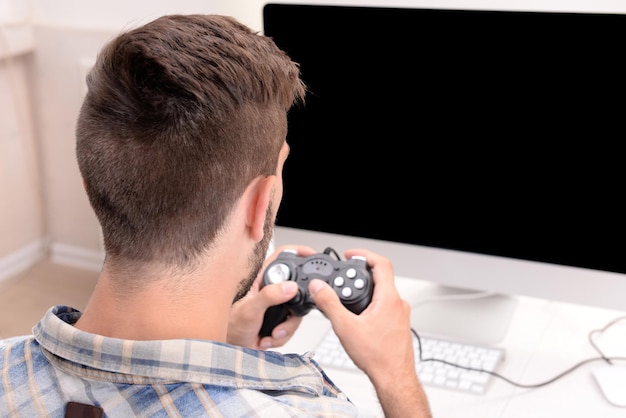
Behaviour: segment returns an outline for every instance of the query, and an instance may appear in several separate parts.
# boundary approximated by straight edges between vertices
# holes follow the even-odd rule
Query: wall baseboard
[[[49,259],[54,263],[83,269],[91,271],[101,271],[104,259],[104,255],[103,251],[91,250],[60,243],[52,243],[49,248]],[[37,240],[0,259],[0,282],[8,278],[16,275],[26,270],[38,262],[46,258],[46,240]]]
[[[0,281],[4,280],[17,274],[29,268],[39,261],[45,258],[45,240],[37,240],[0,259]]]
[[[101,271],[104,259],[104,253],[101,251],[93,250],[89,250],[82,248],[60,243],[52,243],[50,247],[50,260],[55,263],[88,270],[93,271]]]

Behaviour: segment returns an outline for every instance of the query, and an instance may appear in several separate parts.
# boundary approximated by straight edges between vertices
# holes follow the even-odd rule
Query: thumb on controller
[[[309,285],[309,293],[318,309],[328,317],[331,318],[346,308],[342,304],[337,294],[325,281],[318,279],[312,279]]]

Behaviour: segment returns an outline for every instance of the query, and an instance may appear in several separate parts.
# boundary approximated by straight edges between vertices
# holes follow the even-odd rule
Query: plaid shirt
[[[107,417],[299,417],[309,416],[324,417],[358,416],[358,410],[326,376],[308,354],[303,356],[249,349],[218,342],[191,339],[186,340],[138,341],[109,338],[80,331],[73,326],[81,314],[78,310],[64,306],[57,306],[50,309],[33,330],[33,336],[13,337],[0,342],[0,417],[64,417],[67,402],[72,401],[101,407]]]

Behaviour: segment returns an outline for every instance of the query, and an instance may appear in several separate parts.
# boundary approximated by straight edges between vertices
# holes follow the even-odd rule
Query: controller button
[[[361,289],[365,287],[365,281],[362,279],[358,279],[354,281],[354,287],[358,289]]]
[[[346,272],[346,276],[351,279],[355,278],[357,276],[357,272],[355,268],[349,268]]]
[[[344,277],[338,276],[334,279],[334,285],[338,287],[342,287],[345,283],[345,282],[343,278]]]
[[[341,292],[343,297],[347,298],[351,296],[352,294],[352,289],[348,287],[344,287]]]
[[[285,264],[279,263],[273,265],[268,269],[267,273],[268,281],[273,284],[280,283],[289,280],[290,276],[291,276],[289,267]]]

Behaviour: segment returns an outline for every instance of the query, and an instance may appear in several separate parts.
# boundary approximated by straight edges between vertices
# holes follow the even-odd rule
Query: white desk
[[[505,360],[499,372],[511,380],[526,384],[543,382],[568,369],[580,361],[598,355],[588,341],[588,333],[592,330],[602,328],[613,319],[626,314],[621,312],[530,298],[520,297],[509,331],[503,341],[497,344],[506,350]],[[519,418],[626,417],[626,408],[613,406],[604,397],[590,372],[590,365],[586,365],[550,384],[536,389],[521,389],[499,379],[495,378],[485,395],[466,394],[455,391],[424,386],[435,418]],[[380,411],[371,385],[364,374],[335,370],[328,367],[327,374],[363,411]],[[329,321],[314,309],[305,317],[295,336],[278,351],[302,353],[313,350],[319,340],[330,327]],[[617,324],[602,338],[598,340],[598,344],[607,343],[607,354],[626,356],[626,321]],[[403,295],[418,291],[422,284],[418,281],[398,278],[397,285]]]

